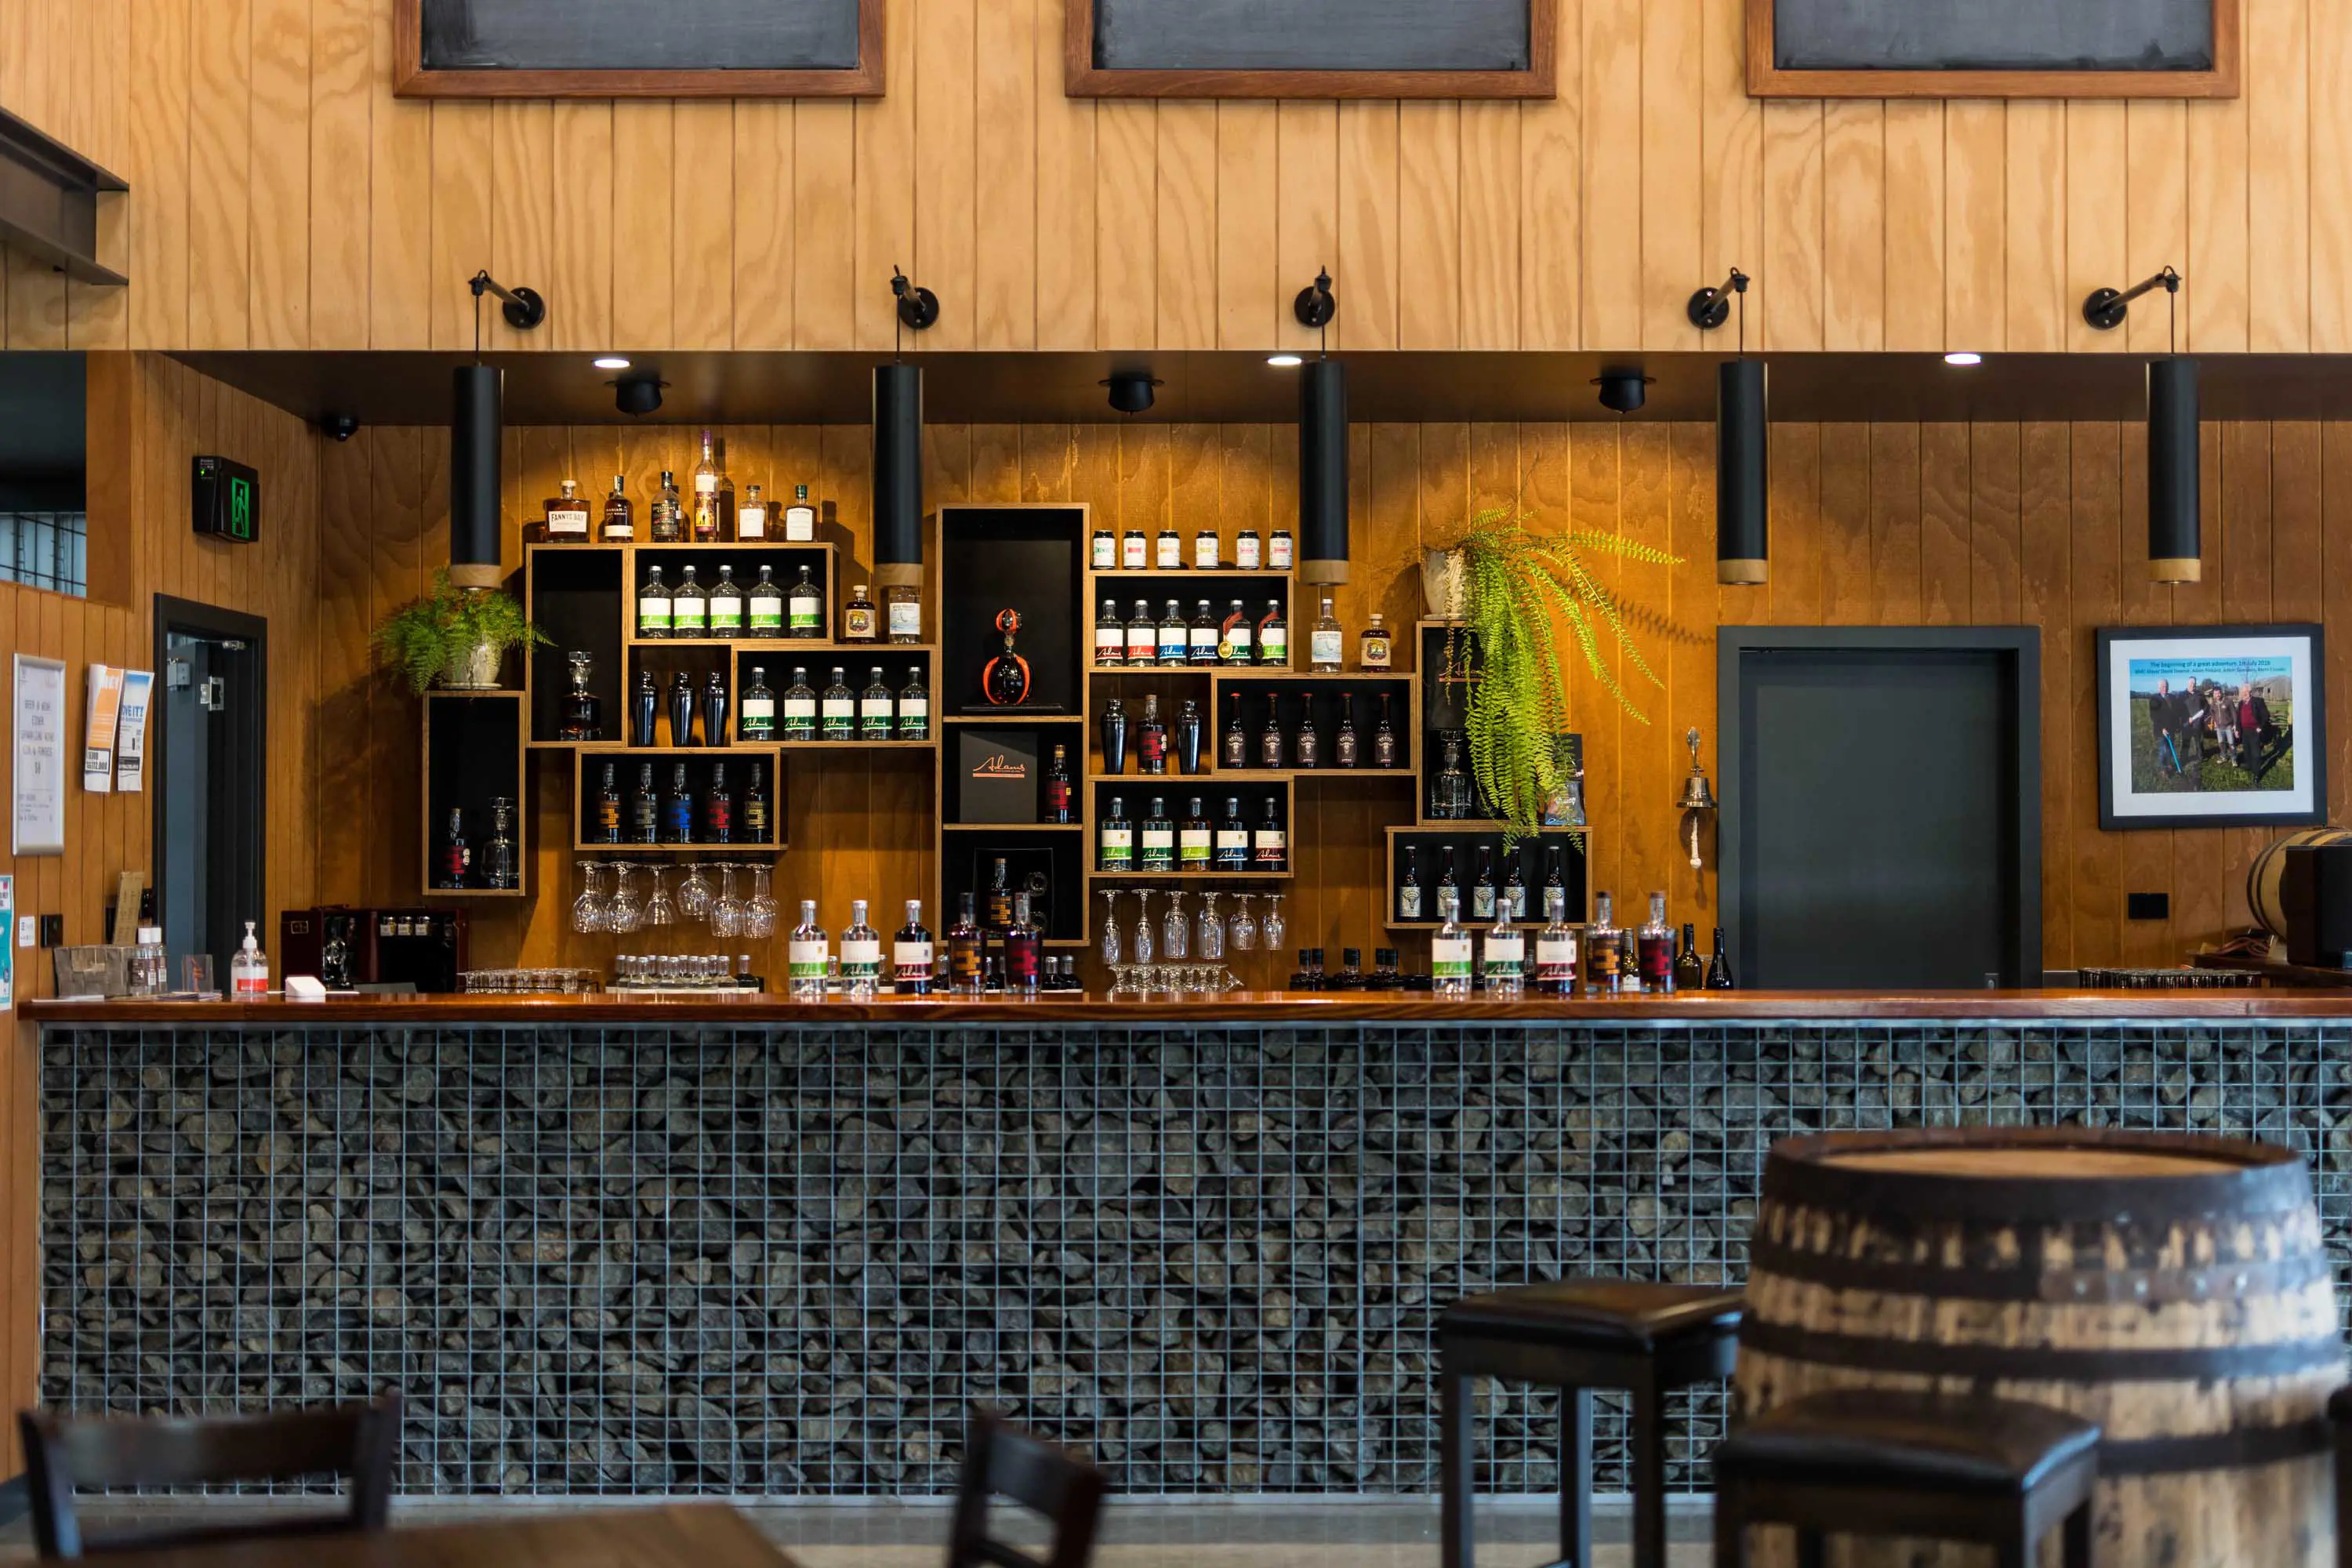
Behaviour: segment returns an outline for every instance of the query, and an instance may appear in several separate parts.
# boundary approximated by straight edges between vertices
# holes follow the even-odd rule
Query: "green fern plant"
[[[551,640],[526,616],[520,603],[501,590],[469,591],[454,588],[446,568],[436,573],[433,593],[394,612],[374,630],[374,642],[387,663],[397,668],[415,692],[423,693],[477,646],[488,645],[501,656],[515,647],[552,646]]]
[[[1595,576],[1588,559],[1596,552],[1655,566],[1678,564],[1681,558],[1619,535],[1582,530],[1538,534],[1527,512],[1490,508],[1472,515],[1454,551],[1461,568],[1454,574],[1444,657],[1447,676],[1465,683],[1465,726],[1474,779],[1503,825],[1507,848],[1538,831],[1543,801],[1559,787],[1568,763],[1559,740],[1570,721],[1565,668],[1554,622],[1565,625],[1590,674],[1638,721],[1649,722],[1603,654],[1609,647],[1622,653],[1628,668],[1663,689],[1633,635],[1633,622],[1664,625],[1655,613],[1627,605]]]

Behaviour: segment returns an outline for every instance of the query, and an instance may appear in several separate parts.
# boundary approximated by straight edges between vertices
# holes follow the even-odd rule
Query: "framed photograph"
[[[2097,724],[2102,829],[2312,826],[2325,823],[2326,805],[2323,631],[2317,624],[2162,628],[2107,628],[2096,632]]]

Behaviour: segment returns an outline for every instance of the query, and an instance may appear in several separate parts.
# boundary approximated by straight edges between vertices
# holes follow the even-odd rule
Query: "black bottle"
[[[704,802],[702,843],[727,845],[733,841],[734,816],[734,796],[725,782],[725,763],[714,763],[712,772],[712,782]]]
[[[1121,700],[1113,698],[1108,700],[1101,722],[1101,735],[1104,773],[1123,774],[1127,759],[1128,722]]]
[[[1226,796],[1224,802],[1224,813],[1215,830],[1213,856],[1213,868],[1219,870],[1247,871],[1251,863],[1251,835],[1243,818],[1238,796]]]
[[[729,733],[730,695],[726,677],[722,671],[714,670],[709,675],[703,692],[703,731],[705,743],[715,746],[724,745]]]
[[[664,802],[663,814],[663,842],[674,844],[687,844],[693,841],[693,801],[688,785],[686,764],[680,763],[675,765],[672,784]]]
[[[1222,737],[1219,767],[1234,771],[1247,767],[1247,742],[1241,719],[1238,696],[1233,699],[1229,712],[1229,721]]]
[[[601,785],[597,798],[594,821],[594,842],[605,844],[620,844],[623,840],[623,805],[617,784],[615,764],[608,762],[603,765]]]
[[[770,804],[763,784],[761,763],[755,762],[751,764],[751,779],[741,801],[741,820],[744,842],[764,845],[770,838]]]
[[[1365,977],[1362,973],[1360,950],[1344,947],[1342,968],[1330,983],[1330,989],[1342,992],[1360,992],[1367,988]]]
[[[1360,756],[1359,740],[1352,714],[1352,695],[1343,693],[1341,699],[1341,719],[1334,740],[1334,763],[1340,768],[1353,768],[1359,765]]]
[[[635,792],[631,802],[630,841],[642,846],[658,843],[659,805],[655,789],[653,765],[649,763],[641,765]]]
[[[1723,928],[1714,928],[1712,952],[1706,973],[1706,988],[1715,990],[1735,990],[1735,982],[1726,955]]]
[[[1673,970],[1674,987],[1677,991],[1694,991],[1703,988],[1705,984],[1706,964],[1696,952],[1694,923],[1686,922],[1682,927],[1679,951],[1674,962]]]
[[[1310,770],[1321,766],[1318,734],[1314,721],[1311,700],[1302,700],[1301,723],[1292,744],[1296,766],[1302,770]]]
[[[658,697],[653,671],[647,668],[641,670],[632,704],[632,744],[641,747],[651,747],[656,744],[656,726]]]
[[[1182,701],[1174,729],[1174,739],[1179,772],[1184,774],[1198,774],[1202,770],[1202,755],[1203,737],[1203,726],[1196,700],[1187,699]]]
[[[1267,706],[1267,718],[1260,735],[1258,767],[1269,770],[1282,769],[1285,749],[1278,717],[1278,701],[1276,693],[1270,690],[1266,693]]]
[[[1390,694],[1384,692],[1380,695],[1380,710],[1373,738],[1372,752],[1374,766],[1384,769],[1394,768],[1398,762],[1396,740],[1389,715]]]
[[[668,710],[672,745],[680,749],[693,746],[695,695],[689,676],[681,669],[675,674],[668,696]]]

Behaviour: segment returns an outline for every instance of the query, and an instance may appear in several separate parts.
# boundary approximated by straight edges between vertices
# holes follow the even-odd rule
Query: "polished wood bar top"
[[[793,1568],[793,1560],[767,1541],[743,1515],[722,1503],[603,1510],[392,1530],[376,1534],[314,1535],[109,1553],[104,1560],[114,1568]]]
[[[2352,1018],[2352,992],[2220,990],[1987,990],[1887,992],[1713,992],[1612,999],[1440,999],[1424,993],[1235,992],[1214,997],[1080,995],[902,998],[805,1003],[777,995],[633,997],[627,994],[369,996],[297,1002],[54,1001],[27,1001],[22,1016],[37,1024],[288,1027],[373,1025],[536,1026],[672,1024],[930,1026],[969,1024],[1181,1027],[1225,1023],[1279,1026],[1370,1022],[1409,1024],[1560,1023],[1618,1024],[1801,1021],[2114,1019],[2188,1020]]]

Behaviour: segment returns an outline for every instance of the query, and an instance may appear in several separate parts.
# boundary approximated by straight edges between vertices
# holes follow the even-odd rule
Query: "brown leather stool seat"
[[[1649,1283],[1618,1279],[1576,1279],[1539,1283],[1459,1300],[1446,1309],[1440,1321],[1442,1551],[1444,1568],[1473,1568],[1473,1378],[1486,1375],[1562,1389],[1561,1563],[1573,1568],[1591,1568],[1592,1390],[1623,1389],[1633,1394],[1633,1568],[1664,1568],[1665,1545],[1664,1395],[1671,1390],[1729,1376],[1741,1310],[1741,1293],[1721,1288]]]
[[[1824,1392],[1774,1407],[1738,1428],[1715,1453],[1717,1568],[1746,1568],[1748,1527],[1772,1523],[1795,1527],[1799,1568],[1819,1568],[1829,1534],[1886,1536],[1990,1544],[2000,1564],[2030,1564],[2043,1535],[2063,1525],[2063,1568],[2090,1568],[2092,1494],[2096,1479],[2100,1426],[2069,1413],[2030,1403],[1873,1387]]]

